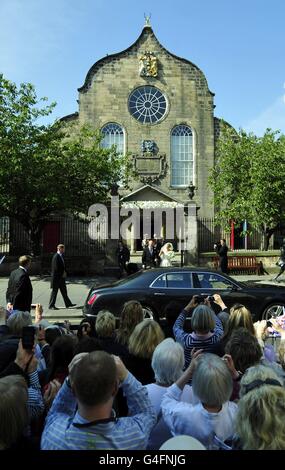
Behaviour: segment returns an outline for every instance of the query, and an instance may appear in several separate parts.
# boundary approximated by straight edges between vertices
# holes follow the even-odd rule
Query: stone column
[[[119,236],[119,231],[114,230],[112,227],[112,218],[114,223],[114,213],[119,210],[119,201],[114,201],[112,207],[108,205],[108,231],[106,235],[105,254],[105,267],[113,267],[118,268],[118,261],[117,257],[116,252],[118,246]],[[118,225],[119,219],[115,221]]]
[[[186,217],[185,226],[187,230],[186,249],[184,255],[184,265],[191,265],[198,266],[198,233],[197,212],[197,208],[196,203],[191,201],[188,205],[188,214]]]
[[[136,249],[135,251],[135,244],[134,231],[134,227],[132,223],[131,228],[131,236],[130,247],[131,253],[135,253]]]

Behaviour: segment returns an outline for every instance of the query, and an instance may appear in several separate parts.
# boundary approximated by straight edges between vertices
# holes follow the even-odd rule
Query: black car
[[[236,281],[231,277],[206,268],[193,268],[189,267],[179,268],[170,267],[140,271],[128,277],[110,284],[92,288],[89,293],[83,309],[84,316],[93,317],[102,309],[107,309],[118,317],[125,302],[131,300],[138,300],[149,314],[149,316],[156,319],[163,318],[163,310],[170,301],[175,301],[181,303],[181,309],[187,304],[193,295],[210,296],[216,293],[220,294],[225,303],[229,308],[236,303],[240,303],[249,308],[255,321],[281,315],[285,304],[285,287],[260,283]],[[215,309],[220,307],[214,305]]]

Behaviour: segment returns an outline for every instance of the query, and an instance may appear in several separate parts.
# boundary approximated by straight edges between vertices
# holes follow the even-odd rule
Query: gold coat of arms
[[[147,77],[157,77],[158,73],[158,62],[156,57],[154,53],[150,51],[147,51],[139,57],[140,64],[140,68],[139,70],[140,76]]]

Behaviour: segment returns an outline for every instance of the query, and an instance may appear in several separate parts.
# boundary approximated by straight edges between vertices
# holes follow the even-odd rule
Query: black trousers
[[[57,285],[52,288],[51,296],[50,297],[49,308],[54,307],[55,305],[58,291],[59,289],[61,293],[64,300],[65,306],[68,307],[72,305],[72,303],[68,296],[67,291],[65,280],[64,278],[61,278]]]
[[[228,274],[228,259],[223,257],[224,258],[220,258],[220,268],[222,273]]]
[[[126,261],[119,261],[120,275],[120,277],[122,277],[125,270],[126,273],[127,271]]]

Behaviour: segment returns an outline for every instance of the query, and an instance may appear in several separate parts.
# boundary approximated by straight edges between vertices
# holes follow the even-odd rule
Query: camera
[[[204,303],[205,299],[207,299],[207,297],[209,301],[214,302],[214,297],[209,295],[210,296],[206,295],[198,295],[196,296],[195,296],[198,304],[199,303]]]

